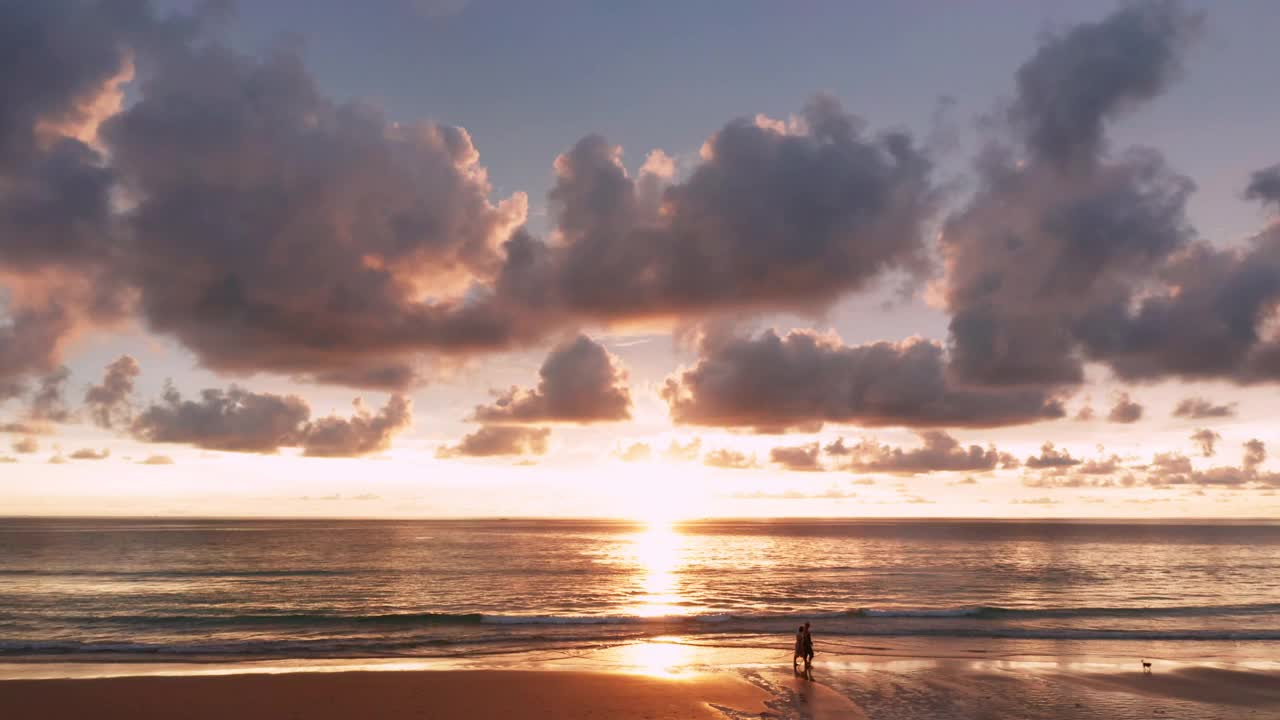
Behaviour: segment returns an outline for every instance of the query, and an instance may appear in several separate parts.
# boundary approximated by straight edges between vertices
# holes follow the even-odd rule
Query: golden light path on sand
[[[688,610],[679,591],[679,572],[685,562],[686,538],[675,529],[673,521],[654,519],[632,537],[630,551],[632,560],[640,574],[639,583],[641,593],[630,613],[637,616],[653,618],[688,614]],[[689,664],[694,649],[682,644],[651,641],[626,645],[622,648],[620,660],[634,672],[659,677],[674,677],[679,675],[677,668]]]

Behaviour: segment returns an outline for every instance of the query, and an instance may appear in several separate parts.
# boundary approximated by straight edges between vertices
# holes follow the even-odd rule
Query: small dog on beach
[[[1152,668],[1152,663],[1142,659],[1141,662],[1144,675],[1145,674],[1151,674]]]

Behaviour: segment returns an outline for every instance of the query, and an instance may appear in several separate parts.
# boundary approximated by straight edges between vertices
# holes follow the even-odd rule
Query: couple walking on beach
[[[793,656],[793,669],[795,669],[799,662],[803,659],[804,665],[804,671],[807,673],[811,670],[812,662],[814,656],[813,641],[810,629],[810,622],[805,622],[797,631]]]

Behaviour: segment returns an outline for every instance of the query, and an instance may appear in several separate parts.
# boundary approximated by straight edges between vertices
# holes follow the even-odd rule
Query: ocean
[[[723,520],[651,525],[628,522],[565,520],[332,520],[0,519],[0,660],[87,661],[193,659],[472,657],[550,649],[591,648],[643,639],[676,637],[706,645],[789,646],[798,623],[811,620],[819,647],[884,638],[972,638],[1254,644],[1280,641],[1280,522],[1165,522],[906,520]]]

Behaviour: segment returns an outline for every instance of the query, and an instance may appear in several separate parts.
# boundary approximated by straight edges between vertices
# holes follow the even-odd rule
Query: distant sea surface
[[[822,520],[720,521],[649,525],[623,522],[548,520],[436,521],[0,519],[0,659],[53,658],[84,660],[192,658],[463,656],[589,646],[674,634],[712,644],[753,638],[786,647],[797,624],[811,619],[820,638],[922,637],[1262,642],[1280,640],[1280,524],[1262,521],[1183,524],[1088,522]]]

